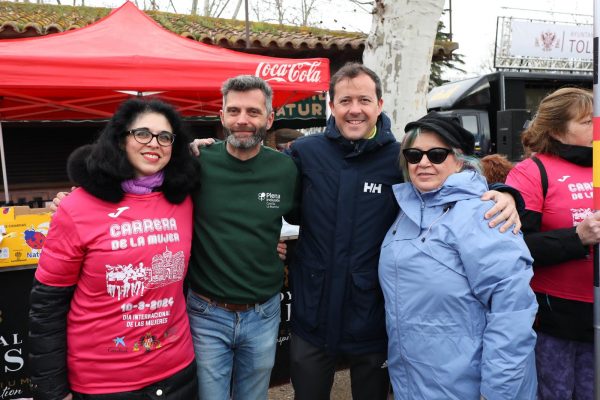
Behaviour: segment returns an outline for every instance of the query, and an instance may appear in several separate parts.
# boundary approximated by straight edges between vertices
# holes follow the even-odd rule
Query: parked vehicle
[[[464,127],[475,135],[477,153],[482,156],[495,153],[505,154],[512,161],[520,160],[523,156],[520,135],[525,125],[535,114],[537,106],[544,96],[561,87],[572,86],[592,88],[593,76],[589,74],[538,72],[506,72],[502,71],[453,82],[434,88],[429,93],[427,99],[427,109],[458,117]]]

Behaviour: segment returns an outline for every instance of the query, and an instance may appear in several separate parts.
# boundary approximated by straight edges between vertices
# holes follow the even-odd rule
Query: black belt
[[[210,304],[229,311],[236,312],[242,312],[246,311],[255,307],[259,303],[236,304],[229,303],[217,301],[218,300],[211,299],[203,295],[194,292],[195,295],[202,299]]]

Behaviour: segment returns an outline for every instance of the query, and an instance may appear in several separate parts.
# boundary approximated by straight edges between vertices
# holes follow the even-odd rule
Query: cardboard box
[[[0,268],[27,265],[37,265],[43,244],[47,235],[51,218],[51,211],[47,208],[30,208],[26,206],[17,206],[13,207],[0,207]]]

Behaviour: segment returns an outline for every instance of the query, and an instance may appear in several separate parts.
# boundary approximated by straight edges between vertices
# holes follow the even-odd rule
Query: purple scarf
[[[164,174],[162,170],[157,173],[149,176],[145,176],[124,181],[121,183],[121,187],[125,193],[136,194],[148,194],[152,192],[154,188],[161,186],[164,179]]]

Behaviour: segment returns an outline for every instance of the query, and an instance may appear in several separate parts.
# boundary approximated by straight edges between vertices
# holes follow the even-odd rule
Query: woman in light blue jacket
[[[450,118],[432,113],[406,126],[407,135],[404,141],[401,162],[407,183],[393,186],[401,211],[383,241],[379,269],[379,277],[385,298],[386,320],[388,338],[388,365],[396,400],[440,399],[473,400],[486,399],[535,400],[537,387],[534,354],[536,336],[532,327],[537,308],[536,299],[529,285],[532,274],[532,259],[521,235],[505,234],[489,227],[482,214],[491,206],[479,198],[488,189],[485,179],[475,170],[477,162],[472,156],[474,149],[473,136]]]

